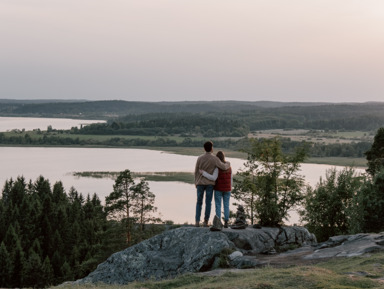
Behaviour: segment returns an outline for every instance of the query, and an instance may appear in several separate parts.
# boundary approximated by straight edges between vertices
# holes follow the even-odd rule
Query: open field
[[[256,133],[252,137],[265,138],[269,138],[278,136],[286,138],[291,138],[291,140],[302,140],[315,142],[316,141],[328,144],[335,143],[348,143],[360,141],[372,141],[373,136],[367,132],[328,132],[323,135],[318,132],[313,138],[309,134],[315,133],[305,130],[269,130]],[[32,139],[38,139],[47,136],[56,136],[62,138],[78,139],[80,141],[86,141],[87,145],[72,145],[70,146],[93,147],[101,147],[97,143],[110,140],[112,138],[118,138],[122,140],[129,139],[155,140],[162,137],[156,136],[129,136],[99,135],[82,135],[56,132],[36,131],[12,131],[2,133],[7,137],[11,137],[15,136],[24,138],[27,134]],[[309,163],[347,166],[366,167],[366,158],[332,157],[319,157],[317,158],[309,158],[304,162]],[[154,150],[159,150],[177,154],[197,156],[204,152],[203,148],[191,147],[175,147],[137,146],[133,148],[138,148]],[[228,158],[238,158],[246,160],[247,155],[242,152],[218,147],[214,147],[214,151],[223,150]],[[186,138],[179,136],[166,136],[167,139],[176,141],[178,144]],[[207,138],[197,137],[193,139],[203,143]],[[116,145],[116,147],[123,147],[130,148],[129,146]],[[106,145],[102,147],[112,147]],[[48,146],[56,146],[54,145],[45,145]],[[211,139],[215,142],[215,138]],[[16,144],[11,146],[18,146]]]
[[[336,289],[341,288],[345,289],[362,288],[384,288],[384,252],[378,252],[372,254],[349,258],[336,258],[311,264],[282,267],[275,267],[269,266],[262,268],[254,269],[218,271],[211,272],[190,274],[184,275],[174,279],[161,281],[136,282],[126,285],[105,285],[101,284],[83,285],[79,286],[71,284],[65,285],[61,285],[60,288],[76,288],[80,289],[93,288],[102,288],[143,289],[193,289],[197,288],[212,289],[290,289],[307,289],[311,288],[326,289],[332,288]]]
[[[357,158],[337,157],[325,157],[317,158],[313,157],[306,160],[305,163],[322,164],[334,165],[341,166],[349,166],[353,167],[366,168],[367,166],[367,160],[364,158]]]
[[[63,132],[65,133],[59,132],[52,132],[40,131],[34,130],[36,131],[16,131],[2,132],[6,137],[17,136],[25,137],[26,133],[33,139],[37,139],[43,137],[44,135],[49,136],[56,136],[62,138],[69,138],[74,139],[78,138],[80,141],[85,140],[106,141],[112,138],[117,138],[129,140],[131,139],[135,139],[139,138],[145,140],[153,140],[163,137],[161,136],[129,135],[92,135],[74,134]],[[185,137],[173,136],[166,136],[167,139],[174,140],[177,142],[181,142]],[[201,138],[202,142],[204,140]]]
[[[363,131],[334,131],[312,130],[292,130],[275,129],[271,130],[265,130],[254,132],[248,135],[249,137],[266,138],[270,138],[278,136],[285,138],[289,138],[293,141],[304,141],[316,143],[332,144],[335,143],[345,143],[360,142],[364,141],[368,142],[372,142],[374,137],[375,132]]]

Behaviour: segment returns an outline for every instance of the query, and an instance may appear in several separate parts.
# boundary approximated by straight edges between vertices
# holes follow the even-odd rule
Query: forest
[[[281,226],[289,209],[297,204],[302,206],[301,217],[304,225],[322,241],[333,235],[361,232],[378,232],[383,230],[382,221],[384,209],[383,187],[384,171],[384,118],[383,113],[384,103],[340,104],[318,103],[238,102],[205,102],[153,103],[113,101],[77,102],[51,101],[18,101],[0,100],[0,116],[67,117],[103,119],[108,122],[63,130],[48,127],[44,130],[27,131],[21,130],[0,133],[0,144],[4,146],[24,145],[31,146],[184,147],[200,147],[204,139],[212,139],[217,147],[248,153],[249,169],[257,162],[271,163],[267,156],[274,152],[274,166],[264,165],[268,170],[247,171],[241,172],[236,176],[233,194],[234,199],[245,203],[249,220],[272,226]],[[111,254],[175,226],[171,223],[165,224],[155,216],[154,196],[143,177],[137,181],[128,170],[119,173],[111,194],[106,198],[105,203],[96,196],[84,196],[73,187],[67,193],[60,182],[52,184],[42,176],[35,180],[27,180],[22,177],[8,180],[4,184],[0,200],[0,287],[37,287],[41,288],[84,277]],[[291,172],[307,157],[350,157],[367,158],[367,175],[356,175],[351,167],[340,172],[332,171],[314,188],[303,188],[299,177]],[[337,142],[327,142],[320,140],[319,133],[362,131],[366,137]],[[308,130],[305,141],[282,135],[273,138],[257,137],[258,131],[275,130]],[[285,203],[277,202],[282,199],[290,201]],[[250,186],[256,179],[258,183]]]
[[[75,146],[154,147],[200,147],[204,139],[212,139],[217,147],[236,151],[241,148],[248,137],[256,132],[274,129],[289,130],[309,130],[316,139],[316,133],[329,132],[363,131],[372,137],[376,131],[384,125],[384,103],[302,103],[225,101],[193,102],[158,102],[100,101],[51,101],[30,101],[26,102],[18,101],[0,100],[0,115],[7,116],[68,117],[106,119],[106,123],[94,124],[64,131],[47,128],[47,131],[27,132],[0,132],[0,145],[52,145]],[[316,141],[309,137],[306,141],[310,147],[309,157],[345,157],[362,158],[372,139],[357,139],[346,142],[333,143]],[[282,137],[283,149],[288,153],[303,142],[287,137]]]
[[[384,103],[342,103],[338,104],[332,103],[294,103],[258,101],[252,102],[233,101],[181,102],[145,102],[111,101],[41,102],[34,103],[18,101],[0,100],[0,116],[69,117],[106,119],[112,122],[135,124],[133,128],[144,130],[153,125],[154,120],[159,120],[153,128],[171,129],[168,124],[174,125],[181,120],[180,126],[185,125],[185,120],[195,122],[198,127],[200,122],[206,124],[200,128],[206,132],[210,129],[214,132],[216,126],[222,121],[228,121],[232,128],[231,133],[240,134],[246,131],[284,128],[299,128],[329,130],[376,130],[383,125],[384,119],[382,112],[384,108]],[[220,136],[229,132],[219,131]],[[188,133],[188,129],[184,128],[184,132]]]
[[[119,173],[115,179],[112,192],[105,198],[105,206],[96,194],[84,196],[73,187],[66,193],[60,180],[52,186],[48,180],[41,176],[34,181],[22,177],[5,181],[0,200],[0,287],[46,287],[81,278],[93,271],[97,266],[113,253],[151,237],[165,230],[179,227],[170,221],[164,222],[156,216],[155,196],[151,191],[145,178],[137,178],[128,169]],[[384,127],[377,131],[373,142],[365,153],[368,169],[365,175],[357,175],[353,168],[346,168],[342,171],[330,170],[315,188],[305,187],[302,177],[298,174],[299,164],[305,159],[308,147],[304,145],[289,154],[283,152],[280,138],[268,139],[250,139],[244,150],[248,153],[248,165],[234,176],[233,200],[244,204],[248,220],[253,224],[257,221],[260,225],[273,227],[283,225],[289,211],[296,206],[301,205],[300,215],[304,226],[314,233],[320,242],[336,235],[370,232],[379,232],[384,229],[382,221],[384,210],[383,184],[384,176]]]
[[[29,287],[40,288],[60,284],[66,281],[79,279],[85,276],[95,269],[98,264],[102,262],[113,253],[121,250],[159,233],[166,228],[164,224],[158,225],[162,221],[152,215],[157,210],[153,205],[155,197],[150,191],[146,181],[142,180],[135,184],[128,170],[118,176],[114,190],[107,198],[105,206],[95,194],[84,196],[73,187],[66,193],[61,182],[57,182],[52,186],[48,180],[41,176],[35,181],[27,180],[22,177],[6,181],[0,199],[0,287],[13,288]],[[128,191],[124,192],[129,195],[128,199],[121,195],[119,187],[126,180]],[[130,211],[130,216],[118,216],[119,210]],[[118,207],[121,200],[130,207]]]

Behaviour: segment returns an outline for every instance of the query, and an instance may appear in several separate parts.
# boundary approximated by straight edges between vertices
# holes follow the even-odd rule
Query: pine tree
[[[119,174],[117,178],[113,187],[113,191],[110,195],[106,197],[106,209],[108,214],[111,218],[125,222],[126,228],[126,242],[131,245],[132,223],[133,223],[132,216],[132,208],[134,200],[134,183],[133,179],[129,170],[125,170]]]
[[[134,186],[135,201],[134,203],[133,212],[137,217],[138,221],[140,225],[140,229],[141,233],[144,231],[144,227],[146,223],[151,222],[160,222],[160,218],[156,218],[151,214],[156,213],[157,209],[154,205],[155,201],[155,195],[150,190],[148,184],[145,179],[141,179],[139,183]]]

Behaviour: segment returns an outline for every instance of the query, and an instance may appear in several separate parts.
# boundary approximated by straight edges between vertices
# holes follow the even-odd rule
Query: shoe
[[[203,225],[204,227],[208,227],[208,221],[204,221]]]
[[[228,221],[225,221],[224,226],[224,228],[228,228]]]
[[[200,226],[199,222],[196,222],[195,225],[195,227],[200,227]]]

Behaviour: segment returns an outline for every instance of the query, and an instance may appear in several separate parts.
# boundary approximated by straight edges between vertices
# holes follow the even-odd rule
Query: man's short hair
[[[204,143],[204,148],[206,152],[210,152],[212,151],[213,143],[212,141],[208,141]]]

